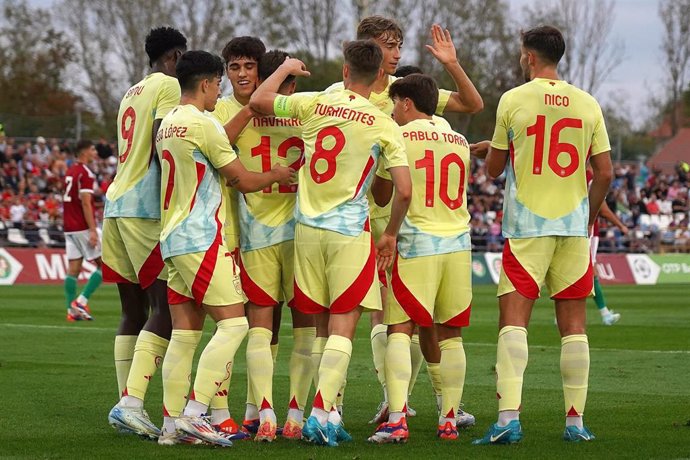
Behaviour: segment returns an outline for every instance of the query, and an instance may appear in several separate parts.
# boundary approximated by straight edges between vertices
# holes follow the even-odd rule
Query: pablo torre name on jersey
[[[444,142],[468,147],[468,143],[464,137],[458,134],[450,132],[443,132],[420,130],[413,131],[403,131],[403,137],[412,141],[440,141],[442,136]]]

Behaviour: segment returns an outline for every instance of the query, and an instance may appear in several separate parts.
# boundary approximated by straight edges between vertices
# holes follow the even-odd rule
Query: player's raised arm
[[[285,79],[288,75],[303,76],[309,76],[310,74],[306,69],[306,67],[302,61],[292,58],[288,58],[277,70],[260,85],[250,98],[249,105],[251,109],[262,114],[269,115],[275,115],[274,104],[275,98],[279,95],[278,90]]]
[[[443,113],[451,112],[476,113],[482,110],[484,106],[482,98],[458,61],[456,50],[449,31],[441,28],[438,24],[434,24],[431,29],[432,45],[425,45],[429,51],[444,67],[455,83],[457,91],[452,92]]]
[[[220,173],[227,179],[227,185],[232,186],[242,193],[247,193],[259,191],[277,182],[281,185],[288,185],[294,182],[295,178],[295,173],[294,169],[275,164],[270,171],[263,173],[259,173],[248,171],[238,158],[230,163],[219,169]]]
[[[226,123],[223,127],[230,143],[234,145],[236,143],[237,139],[247,125],[256,114],[248,105],[242,108],[231,120]]]

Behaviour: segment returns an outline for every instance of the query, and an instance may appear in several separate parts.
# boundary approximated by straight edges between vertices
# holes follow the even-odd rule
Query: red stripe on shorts
[[[431,327],[433,324],[433,319],[426,309],[405,285],[399,274],[398,268],[399,256],[396,252],[395,260],[393,266],[391,284],[393,294],[405,312],[413,322],[423,327]]]
[[[250,302],[258,306],[262,306],[271,307],[277,305],[278,301],[274,299],[252,280],[244,268],[241,255],[240,254],[239,260],[240,272],[240,276],[243,290],[249,301]]]
[[[194,301],[194,299],[183,295],[179,293],[168,287],[167,290],[167,299],[169,305],[175,305],[183,303],[190,301]]]
[[[471,309],[471,305],[466,309],[462,312],[444,323],[444,326],[453,327],[465,327],[469,326],[470,321]]]
[[[552,299],[561,299],[565,300],[570,299],[582,299],[588,297],[592,291],[594,278],[591,260],[591,254],[590,256],[590,261],[586,272],[578,281],[556,294],[552,296]]]
[[[155,281],[162,271],[164,267],[164,261],[163,261],[160,249],[160,245],[158,242],[138,272],[139,283],[143,289],[150,287]]]
[[[104,282],[118,283],[133,284],[132,282],[123,277],[103,262],[102,263],[102,277]]]
[[[371,287],[376,277],[376,263],[374,243],[370,236],[370,253],[364,266],[360,273],[351,285],[336,299],[331,304],[330,313],[345,313],[353,310],[359,306]]]
[[[386,288],[388,288],[388,282],[385,270],[378,270],[378,274],[379,282]]]
[[[222,225],[218,219],[219,207],[216,211],[215,216],[217,230],[215,238],[211,245],[205,254],[201,264],[196,274],[191,288],[192,294],[197,303],[201,305],[209,286],[215,270],[219,250],[222,243]]]
[[[527,298],[535,300],[539,298],[539,287],[532,277],[522,266],[510,249],[510,240],[506,239],[503,252],[502,261],[502,268],[506,275],[513,285],[518,293]]]
[[[319,304],[306,295],[299,287],[295,279],[293,284],[294,288],[294,297],[293,302],[296,309],[302,313],[307,314],[316,314],[326,312],[327,310],[325,307]]]

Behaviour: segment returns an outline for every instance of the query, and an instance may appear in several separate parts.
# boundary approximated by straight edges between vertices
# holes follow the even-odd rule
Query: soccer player
[[[368,100],[377,77],[381,74],[382,51],[377,44],[369,40],[358,40],[346,44],[344,48],[344,90],[307,95],[279,96],[277,90],[288,74],[304,74],[301,61],[289,59],[257,89],[250,101],[251,108],[261,113],[296,118],[302,122],[305,147],[305,162],[299,173],[299,185],[295,215],[297,222],[295,232],[295,306],[305,313],[316,314],[317,328],[327,331],[327,340],[318,369],[318,384],[310,416],[302,430],[302,439],[319,444],[337,445],[338,441],[351,439],[342,427],[340,415],[335,407],[337,393],[344,381],[352,352],[352,339],[362,310],[380,310],[381,303],[376,274],[376,259],[370,230],[367,193],[380,156],[384,166],[391,174],[395,188],[390,221],[376,245],[380,268],[385,269],[392,261],[397,233],[408,206],[411,192],[410,179],[400,133],[391,118],[376,108]]]
[[[523,378],[528,359],[527,328],[533,305],[540,293],[540,287],[545,283],[554,301],[561,340],[560,364],[565,404],[565,441],[589,441],[595,438],[583,424],[589,372],[589,349],[585,326],[586,297],[592,292],[593,278],[588,239],[589,232],[610,184],[612,173],[609,142],[600,106],[592,96],[560,79],[556,68],[565,50],[565,43],[560,30],[550,26],[541,26],[522,33],[520,64],[527,83],[505,93],[499,103],[495,130],[486,160],[488,175],[496,177],[505,171],[507,176],[502,232],[506,239],[498,291],[500,313],[496,369],[499,412],[498,420],[476,444],[502,444],[519,442],[523,435],[519,419]],[[585,167],[588,156],[593,169],[593,180],[588,194]]]
[[[411,348],[412,370],[408,391],[407,416],[414,416],[415,412],[410,407],[409,402],[421,365],[421,354],[427,364],[427,370],[435,396],[437,405],[437,411],[440,417],[442,406],[442,393],[440,371],[441,352],[435,327],[425,328],[416,327],[411,339]],[[475,424],[475,416],[461,409],[463,405],[461,402],[456,412],[456,427],[468,427]],[[412,65],[407,65],[396,68],[395,76],[401,78],[413,74],[423,74],[422,68]],[[376,416],[370,423],[376,422],[380,424],[388,418],[387,397]],[[432,119],[436,126],[442,126],[452,130],[445,118],[433,114]],[[384,334],[384,338],[388,336]]]
[[[466,189],[469,171],[469,147],[464,137],[453,131],[445,124],[438,124],[433,118],[438,96],[438,87],[431,77],[416,74],[397,80],[390,86],[389,93],[394,103],[393,118],[401,126],[409,165],[414,165],[412,170],[413,198],[398,237],[398,255],[393,265],[392,286],[393,295],[384,313],[384,319],[389,328],[385,362],[389,407],[388,421],[381,424],[369,441],[378,443],[405,442],[409,435],[406,418],[406,407],[411,374],[410,340],[416,325],[426,328],[436,327],[441,352],[440,367],[442,406],[437,434],[442,439],[458,439],[456,416],[465,380],[465,354],[462,346],[461,329],[469,324],[471,297],[471,244],[469,236],[469,216],[466,203]],[[372,189],[378,204],[386,204],[393,188],[388,184],[382,196],[379,178]]]
[[[241,112],[252,115],[247,106],[250,97],[258,85],[258,62],[267,49],[259,38],[248,36],[234,37],[225,45],[221,53],[225,63],[225,71],[232,88],[232,95],[219,99],[214,110],[211,114],[224,126],[227,136],[235,140],[244,128],[245,123],[234,125],[231,121]],[[229,411],[227,393],[230,383],[229,378],[222,382],[210,405],[212,422],[215,428],[240,438],[258,430],[258,413],[249,382],[247,392],[247,413],[244,419],[256,420],[257,424],[249,422],[243,431],[232,417]],[[239,263],[239,221],[237,207],[237,193],[233,187],[226,186],[226,220],[224,228],[226,243],[237,263]]]
[[[483,100],[457,60],[457,53],[449,32],[435,23],[431,29],[432,44],[427,46],[428,51],[444,66],[456,85],[456,91],[439,90],[438,105],[435,113],[439,115],[450,112],[475,113],[483,109]],[[382,66],[383,72],[377,79],[369,99],[377,107],[387,114],[392,114],[393,104],[388,93],[389,86],[397,79],[394,75],[401,56],[401,49],[403,42],[403,31],[394,20],[379,16],[370,16],[362,20],[357,27],[357,39],[372,39],[381,47],[383,54]],[[384,400],[379,406],[377,413],[370,423],[380,423],[387,418],[387,404],[384,362],[386,346],[386,326],[382,323],[383,311],[371,314],[371,342],[374,365],[379,380],[383,388]],[[390,214],[390,206],[377,207],[370,196],[372,236],[377,239],[387,224]],[[415,334],[412,341],[413,350],[413,377],[415,381],[422,362],[422,356],[419,347],[419,337]],[[383,304],[385,305],[388,290],[386,276],[383,272],[380,276],[382,282],[381,293]],[[343,83],[334,83],[327,91],[342,89]],[[320,343],[318,336],[315,347]],[[432,366],[432,373],[438,369]],[[322,335],[317,330],[317,336]]]
[[[162,365],[164,396],[164,425],[158,443],[168,445],[189,441],[189,436],[203,442],[225,446],[232,444],[224,432],[215,430],[205,416],[211,400],[223,380],[228,379],[235,353],[247,333],[248,326],[244,311],[244,296],[237,266],[225,243],[223,225],[226,220],[223,185],[224,180],[243,194],[258,191],[277,182],[285,186],[293,180],[294,170],[278,165],[263,173],[254,173],[246,170],[235,154],[221,125],[205,111],[213,111],[219,95],[223,64],[219,57],[203,51],[191,51],[182,55],[177,65],[177,73],[182,93],[180,104],[163,121],[155,141],[162,165],[161,253],[168,269],[168,297],[173,327],[170,343]],[[201,354],[192,391],[187,401],[194,353],[201,337],[206,314],[216,322],[217,330]]]
[[[599,224],[597,218],[594,222],[592,233],[590,236],[590,247],[593,269],[594,267],[594,300],[602,319],[602,323],[607,326],[611,326],[620,320],[621,315],[608,308],[598,275],[596,269],[596,260],[599,243]],[[628,235],[628,229],[608,206],[605,200],[603,201],[597,217],[602,217],[620,229],[623,235]],[[591,168],[587,168],[587,175],[588,184],[590,184],[593,177]]]
[[[143,408],[145,395],[150,381],[166,352],[172,328],[168,307],[166,285],[167,275],[160,249],[160,165],[155,153],[154,139],[162,120],[180,101],[180,88],[176,78],[175,67],[178,59],[186,49],[186,39],[177,29],[163,27],[150,30],[146,38],[145,48],[153,71],[127,91],[120,104],[118,119],[118,162],[117,173],[107,192],[103,228],[103,272],[105,281],[117,282],[122,308],[122,317],[115,341],[114,354],[120,401],[109,413],[109,423],[115,427],[156,439],[160,433]]]
[[[102,281],[101,264],[101,245],[93,210],[92,197],[96,185],[95,176],[88,166],[96,157],[96,151],[92,142],[88,140],[80,140],[76,145],[75,161],[65,174],[63,200],[65,241],[68,264],[67,274],[64,284],[68,321],[87,320],[92,320],[88,306],[88,299],[100,285]],[[92,273],[82,293],[77,297],[77,281],[84,259],[95,262],[97,270]]]
[[[271,338],[278,333],[274,329],[275,309],[280,308],[282,298],[292,310],[294,345],[290,361],[290,398],[288,416],[281,436],[290,439],[300,439],[304,408],[309,391],[312,374],[311,351],[316,332],[312,315],[304,314],[294,307],[293,285],[294,281],[294,213],[297,184],[286,186],[278,186],[239,196],[241,280],[248,301],[246,308],[249,325],[247,352],[247,369],[250,391],[244,423],[245,428],[257,427],[255,440],[272,442],[276,435],[276,419],[272,399],[273,357],[271,351]],[[266,171],[274,164],[284,164],[298,170],[303,159],[304,146],[301,123],[297,118],[265,117],[252,117],[251,112],[243,111],[235,118],[244,118],[245,128],[236,139],[229,139],[237,148],[239,158],[248,170],[258,172]],[[280,51],[270,51],[261,56],[258,65],[259,80],[264,81],[286,60],[287,53]],[[296,87],[295,77],[289,74],[278,88],[278,93],[285,95],[293,94]]]

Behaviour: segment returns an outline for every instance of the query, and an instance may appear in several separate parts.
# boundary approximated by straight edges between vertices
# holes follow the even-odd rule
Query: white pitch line
[[[109,332],[114,333],[117,329],[111,328],[96,327],[88,325],[82,327],[76,326],[42,325],[15,323],[0,323],[0,327],[20,328],[29,329],[43,329],[64,330],[75,331],[98,332]],[[690,350],[642,350],[626,349],[604,348],[590,348],[590,352],[608,352],[639,353],[662,354],[690,354]],[[465,346],[496,347],[496,343],[468,342],[464,342]],[[552,350],[560,350],[560,346],[531,345],[530,349],[536,349],[540,348]],[[361,341],[368,341],[371,339],[364,337],[359,337],[354,340]],[[209,331],[203,335],[211,334]]]

